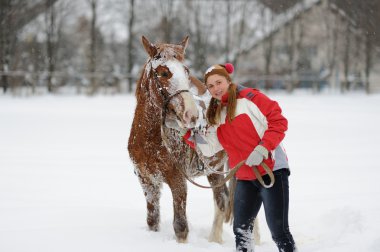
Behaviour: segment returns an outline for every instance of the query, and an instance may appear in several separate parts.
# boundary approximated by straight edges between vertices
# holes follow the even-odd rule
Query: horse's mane
[[[141,90],[143,87],[142,83],[144,82],[147,77],[146,76],[146,69],[147,63],[145,63],[141,71],[140,76],[136,84],[136,88],[135,95],[137,102],[138,103],[142,98],[142,90]]]

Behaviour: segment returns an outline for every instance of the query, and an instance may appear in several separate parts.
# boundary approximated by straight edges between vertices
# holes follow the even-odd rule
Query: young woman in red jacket
[[[235,236],[237,252],[247,251],[252,252],[254,248],[252,241],[253,224],[262,204],[264,205],[266,220],[274,241],[281,252],[295,251],[295,243],[289,230],[288,219],[289,197],[289,188],[288,177],[290,173],[287,157],[281,143],[284,138],[288,123],[278,104],[256,89],[238,86],[232,82],[230,75],[233,71],[233,67],[230,63],[223,65],[213,65],[206,71],[204,81],[212,97],[206,115],[208,124],[214,129],[200,137],[195,136],[195,143],[205,155],[211,155],[223,148],[228,155],[229,166],[233,167],[241,161],[246,160],[244,165],[236,173],[237,182],[234,200],[234,218],[233,229]],[[263,162],[273,171],[275,178],[274,186],[267,188],[263,187],[257,180],[252,168],[256,166],[262,175],[264,181],[269,182],[269,177],[261,166]]]

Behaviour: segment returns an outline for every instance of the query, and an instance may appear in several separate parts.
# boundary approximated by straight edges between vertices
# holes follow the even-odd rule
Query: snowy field
[[[224,225],[224,244],[208,243],[207,238],[212,223],[213,207],[211,191],[196,188],[189,183],[188,205],[189,237],[187,244],[178,244],[175,240],[172,222],[173,215],[171,197],[168,187],[164,185],[161,203],[161,232],[151,232],[147,230],[145,200],[127,152],[127,142],[135,104],[134,96],[110,96],[93,98],[70,96],[48,96],[17,98],[1,95],[0,100],[0,252],[134,252],[144,251],[187,252],[231,252],[235,249],[232,228],[228,223]],[[306,94],[287,95],[274,93],[271,97],[279,101],[289,122],[289,129],[284,143],[289,156],[292,173],[290,177],[290,226],[299,249],[303,252],[335,252],[380,251],[380,95],[348,94],[343,96],[331,94],[318,95]],[[262,235],[262,244],[256,247],[256,252],[267,252],[276,251],[261,211],[259,215]],[[206,184],[206,180],[202,178],[196,181]]]

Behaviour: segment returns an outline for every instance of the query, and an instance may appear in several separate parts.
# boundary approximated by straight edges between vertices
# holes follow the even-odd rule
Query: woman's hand
[[[257,166],[261,164],[263,160],[268,158],[268,150],[264,147],[261,145],[259,145],[255,147],[255,148],[248,157],[245,163],[246,164],[251,167],[253,166]]]

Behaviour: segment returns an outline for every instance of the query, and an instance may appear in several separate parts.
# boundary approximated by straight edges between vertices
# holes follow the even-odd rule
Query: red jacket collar
[[[228,92],[222,96],[221,100],[221,104],[223,105],[227,105],[228,103]]]

